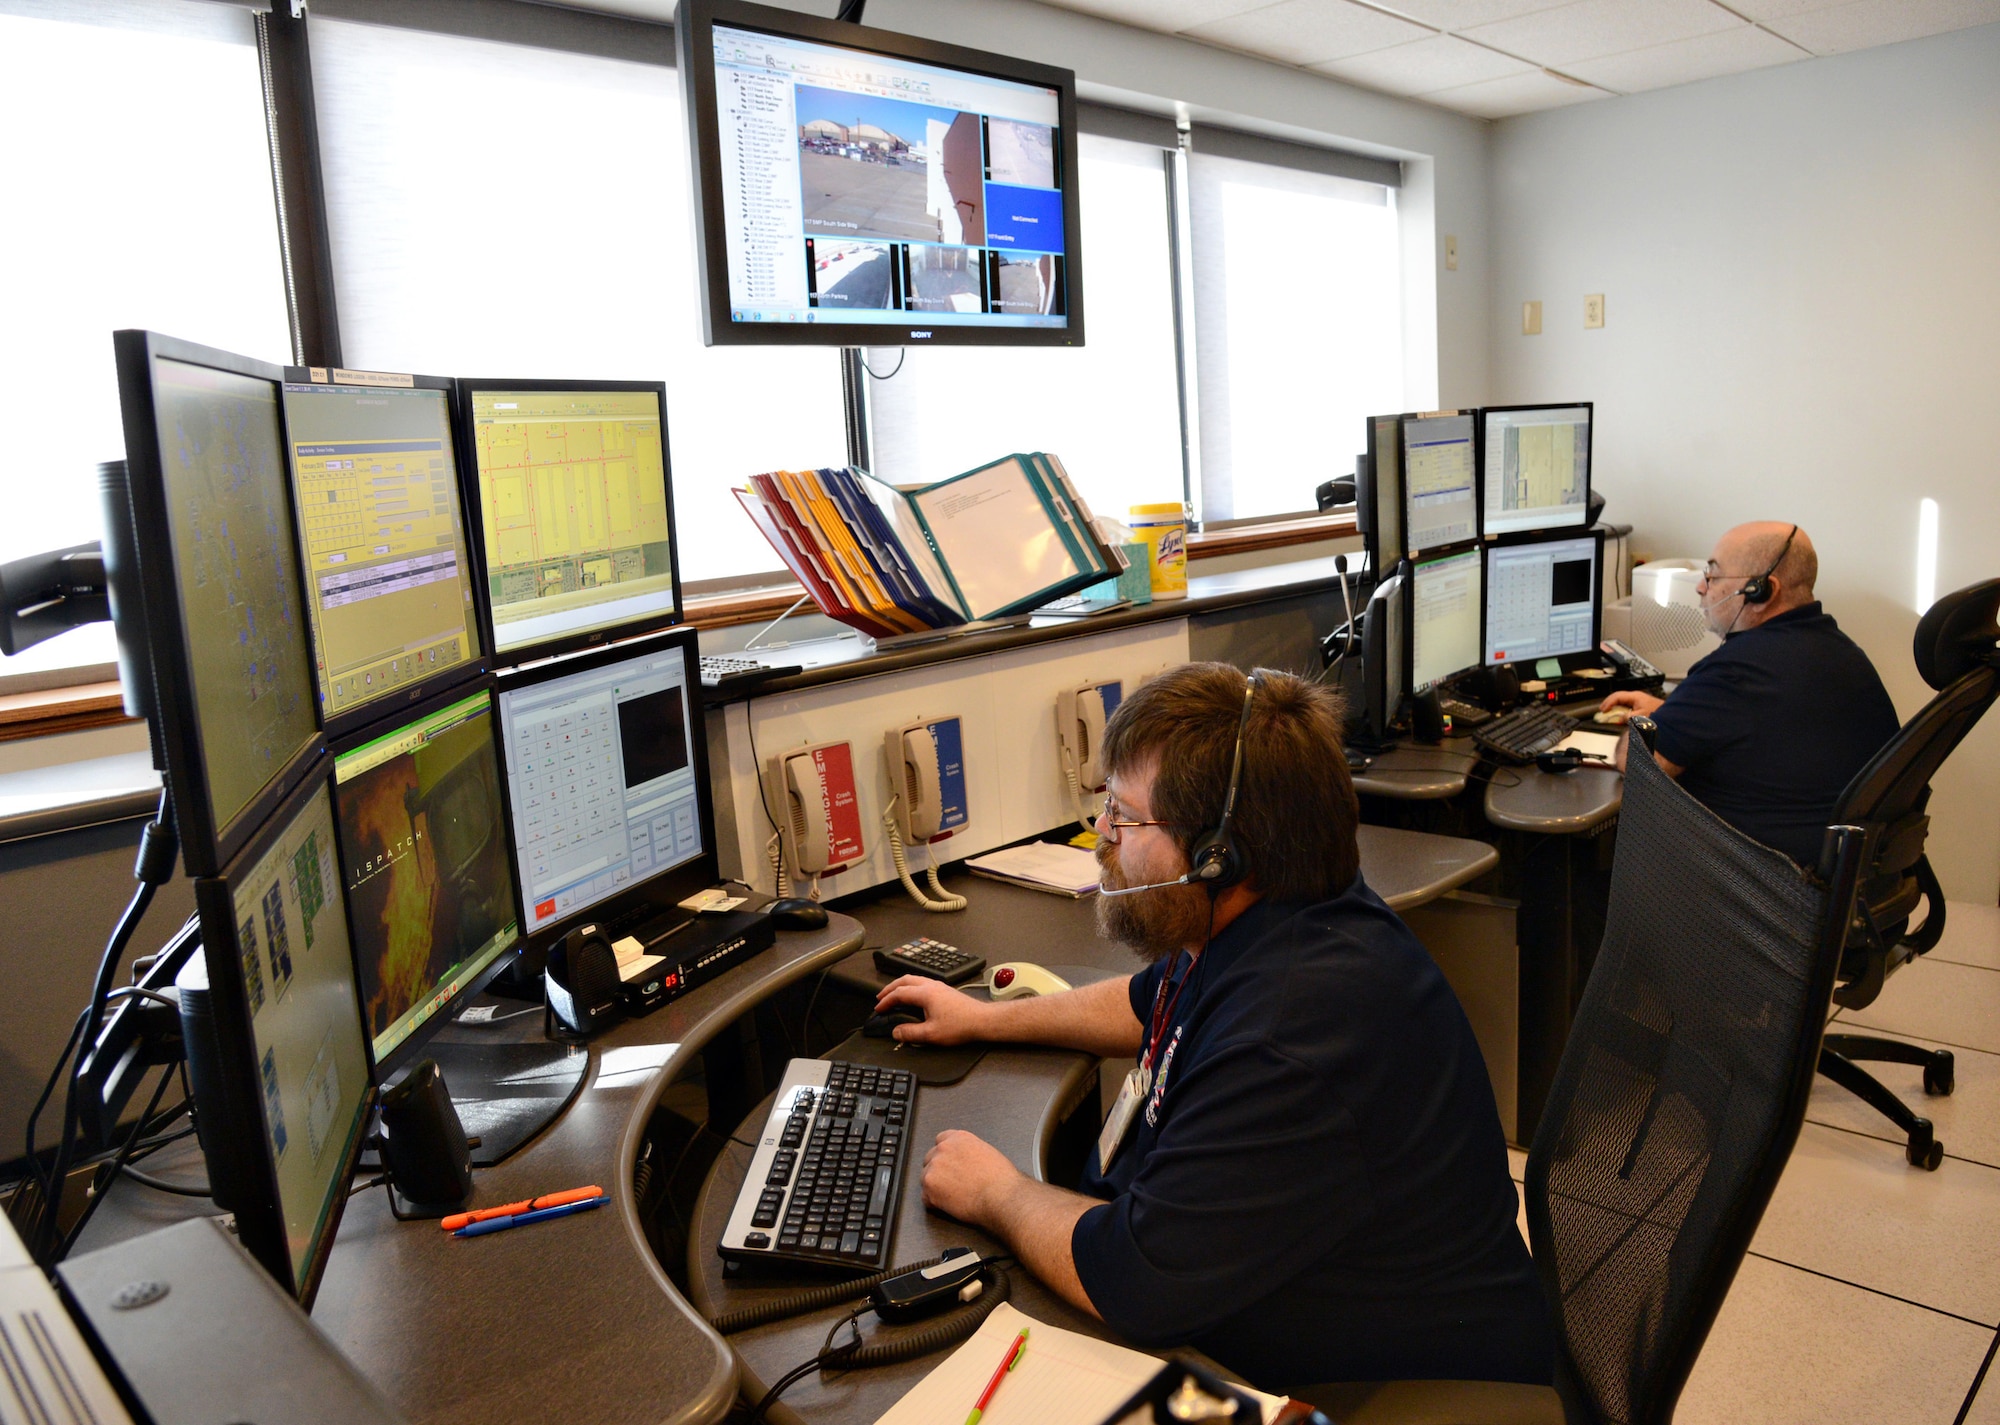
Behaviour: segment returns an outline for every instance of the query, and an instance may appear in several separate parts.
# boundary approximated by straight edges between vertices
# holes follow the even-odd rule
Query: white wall
[[[1906,718],[1928,697],[1910,661],[1919,499],[1936,498],[1942,510],[1937,586],[1941,593],[2000,573],[2000,263],[2000,24],[1905,44],[1505,121],[1493,131],[1492,400],[1595,399],[1597,479],[1613,519],[1635,523],[1639,550],[1701,557],[1721,529],[1751,518],[1799,520],[1819,545],[1823,602],[1872,657]],[[1989,717],[1952,761],[1933,801],[1932,857],[1951,896],[1992,904],[2000,893],[2000,717]],[[1520,302],[1545,301],[1544,335],[1520,336]],[[1606,293],[1607,326],[1583,330],[1583,295]]]

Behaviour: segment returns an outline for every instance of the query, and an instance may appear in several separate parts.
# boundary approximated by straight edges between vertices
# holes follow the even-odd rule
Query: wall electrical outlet
[[[1522,314],[1522,334],[1530,336],[1542,334],[1542,303],[1538,301],[1528,301],[1523,303]]]
[[[1586,329],[1596,329],[1603,328],[1605,324],[1605,294],[1588,294],[1585,298],[1585,308],[1584,325]]]
[[[1458,269],[1458,240],[1455,235],[1446,235],[1444,240],[1445,266],[1447,270],[1454,271]]]

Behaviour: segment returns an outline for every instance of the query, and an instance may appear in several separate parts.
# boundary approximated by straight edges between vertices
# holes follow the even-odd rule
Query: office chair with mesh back
[[[1346,1425],[1647,1425],[1668,1420],[1801,1129],[1863,857],[1865,835],[1850,826],[1828,831],[1822,879],[1732,828],[1691,796],[1635,746],[1627,775],[1605,933],[1528,1157],[1525,1193],[1531,1250],[1554,1321],[1558,1353],[1555,1389],[1477,1382],[1400,1382],[1336,1385],[1296,1391]],[[1650,751],[1654,724],[1637,716],[1627,725]]]
[[[1869,839],[1855,912],[1847,936],[1833,1003],[1857,1010],[1875,1001],[1889,973],[1935,947],[1947,920],[1944,896],[1925,853],[1931,779],[2000,693],[2000,578],[1962,589],[1936,602],[1920,621],[1913,642],[1918,673],[1939,693],[1855,777],[1842,794],[1835,821],[1862,827]],[[1907,1161],[1933,1171],[1944,1155],[1929,1119],[1919,1115],[1855,1061],[1896,1062],[1922,1066],[1925,1093],[1948,1096],[1955,1086],[1953,1054],[1877,1037],[1828,1033],[1822,1045],[1818,1072],[1866,1101],[1905,1132]],[[1921,904],[1925,913],[1913,932],[1909,922]]]

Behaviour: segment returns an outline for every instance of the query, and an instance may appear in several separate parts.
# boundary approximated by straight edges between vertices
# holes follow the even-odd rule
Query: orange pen
[[[447,1232],[456,1230],[472,1223],[502,1216],[511,1216],[529,1211],[557,1206],[604,1195],[600,1186],[592,1185],[489,1208],[453,1214],[440,1220],[440,1226]]]

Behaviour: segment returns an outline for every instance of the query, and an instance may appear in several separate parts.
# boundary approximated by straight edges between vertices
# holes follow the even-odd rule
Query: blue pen
[[[455,1230],[452,1235],[456,1237],[469,1237],[507,1230],[511,1228],[591,1210],[604,1204],[609,1199],[601,1195],[596,1197],[516,1214],[511,1216],[477,1221]]]

